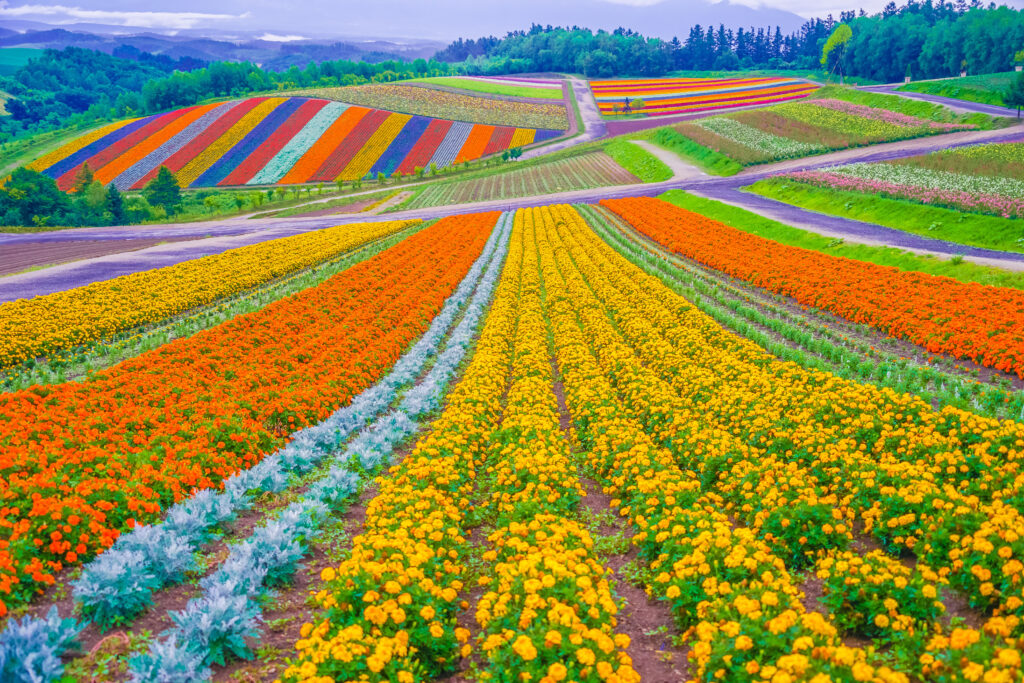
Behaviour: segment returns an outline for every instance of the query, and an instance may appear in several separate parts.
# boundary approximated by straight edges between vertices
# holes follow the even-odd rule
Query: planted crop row
[[[0,447],[4,456],[5,504],[2,521],[9,531],[1,553],[5,603],[26,601],[64,566],[77,563],[110,546],[125,527],[157,517],[161,510],[198,488],[212,488],[241,468],[252,466],[295,430],[319,422],[380,377],[412,339],[419,336],[478,255],[495,220],[493,213],[446,219],[312,289],[128,361],[84,381],[7,394],[0,401]]]
[[[271,97],[198,106],[116,124],[94,131],[33,162],[30,166],[55,178],[62,189],[69,190],[82,167],[87,163],[97,179],[123,189],[140,188],[154,178],[160,166],[169,167],[182,186],[285,184],[359,179],[373,172],[392,173],[396,168],[410,174],[416,167],[445,166],[557,136],[559,130],[501,127],[479,124],[436,120],[301,97]]]
[[[79,347],[92,345],[134,328],[168,319],[173,316],[240,293],[282,276],[334,258],[359,246],[405,229],[413,224],[405,220],[342,226],[288,237],[230,250],[163,268],[127,275],[48,295],[0,304],[0,368],[9,368],[43,357],[57,359]]]
[[[483,178],[436,183],[424,189],[402,208],[421,208],[471,202],[496,200],[616,185],[638,183],[638,179],[614,162],[608,155],[598,151],[492,175]]]

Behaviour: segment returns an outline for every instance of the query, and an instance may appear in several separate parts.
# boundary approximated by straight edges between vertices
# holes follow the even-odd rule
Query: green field
[[[898,87],[897,91],[913,92],[997,106],[1003,106],[1003,94],[1009,87],[1015,75],[1014,71],[970,76],[962,78],[914,82]]]
[[[745,189],[753,193],[813,211],[877,224],[907,232],[966,245],[1017,252],[1024,252],[1024,220],[964,212],[902,200],[855,192],[826,189],[784,178],[771,178],[759,181]]]
[[[29,60],[42,54],[44,50],[32,48],[24,48],[13,47],[9,48],[0,48],[0,76],[7,76],[12,74],[20,67],[28,63]]]
[[[683,208],[719,221],[738,229],[785,244],[861,261],[895,267],[901,270],[922,272],[933,275],[949,277],[964,282],[975,282],[988,285],[1024,289],[1024,273],[977,265],[966,261],[958,263],[926,255],[920,255],[892,247],[881,247],[847,242],[800,229],[774,221],[749,211],[713,200],[695,196],[680,190],[671,190],[663,194],[659,198]]]
[[[507,96],[559,100],[563,98],[561,89],[534,87],[526,85],[503,84],[458,77],[435,77],[409,80],[404,83],[419,83],[444,86],[472,92]]]
[[[673,175],[671,169],[659,159],[646,150],[630,142],[625,138],[616,138],[603,147],[605,152],[617,163],[645,183],[659,182],[671,179]]]

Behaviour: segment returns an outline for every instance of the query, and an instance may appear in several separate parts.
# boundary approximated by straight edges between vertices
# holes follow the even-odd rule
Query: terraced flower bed
[[[599,80],[590,81],[590,87],[603,116],[615,118],[633,115],[652,117],[723,110],[782,102],[802,98],[814,92],[818,86],[798,79],[763,77],[716,79],[686,78],[679,79]],[[642,101],[642,106],[634,107],[637,100]]]
[[[897,103],[884,99],[889,96],[871,95],[871,105],[860,103],[861,94],[838,88],[820,90],[811,98],[759,109],[732,113],[679,124],[656,131],[654,140],[701,162],[713,172],[727,168],[735,172],[741,167],[806,156],[837,150],[974,128],[980,122],[973,119],[953,120],[952,114],[941,117],[941,111],[923,108],[910,114],[900,111]]]
[[[143,188],[164,165],[174,173],[181,187],[282,184],[354,180],[383,173],[387,177],[398,171],[411,174],[416,168],[443,167],[559,136],[559,130],[455,122],[301,97],[262,97],[187,108],[159,115],[117,123],[84,136],[31,163],[30,167],[56,179],[60,189],[69,190],[82,167],[87,163],[98,181],[123,189]]]

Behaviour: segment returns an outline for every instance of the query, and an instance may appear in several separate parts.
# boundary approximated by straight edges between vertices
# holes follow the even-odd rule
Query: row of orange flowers
[[[773,292],[789,296],[805,305],[821,308],[858,323],[868,324],[892,336],[907,339],[935,353],[945,353],[1024,377],[1024,291],[982,285],[862,262],[786,245],[745,232],[653,198],[628,198],[601,201],[643,234],[679,254]]]
[[[72,355],[75,349],[108,340],[117,335],[239,294],[281,277],[330,260],[364,245],[415,225],[419,221],[390,221],[339,226],[246,246],[156,269],[121,276],[60,292],[0,304],[0,370],[45,356],[57,362]]]
[[[225,478],[280,446],[293,431],[319,422],[381,376],[414,338],[423,332],[479,254],[499,214],[489,213],[447,218],[375,256],[306,291],[187,338],[180,339],[79,382],[30,389],[0,396],[0,590],[0,608],[29,599],[39,586],[53,581],[53,573],[107,548],[123,528],[156,517],[162,509],[198,488],[215,487]]]

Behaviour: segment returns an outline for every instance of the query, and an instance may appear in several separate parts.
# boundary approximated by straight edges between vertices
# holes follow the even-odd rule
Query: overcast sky
[[[73,4],[50,4],[39,1],[0,0],[0,27],[20,20],[39,21],[51,24],[92,23],[161,30],[201,29],[221,33],[234,30],[263,31],[279,40],[304,36],[357,35],[392,37],[415,37],[448,40],[461,36],[470,37],[528,27],[531,21],[560,24],[571,23],[594,28],[611,28],[621,24],[651,35],[685,35],[690,24],[724,23],[728,25],[780,25],[788,31],[801,24],[801,17],[821,16],[847,9],[880,10],[889,0],[729,0],[715,6],[712,0],[214,0],[177,0],[173,2],[148,0],[86,0]],[[1024,7],[1024,0],[1001,0],[1016,8]]]

